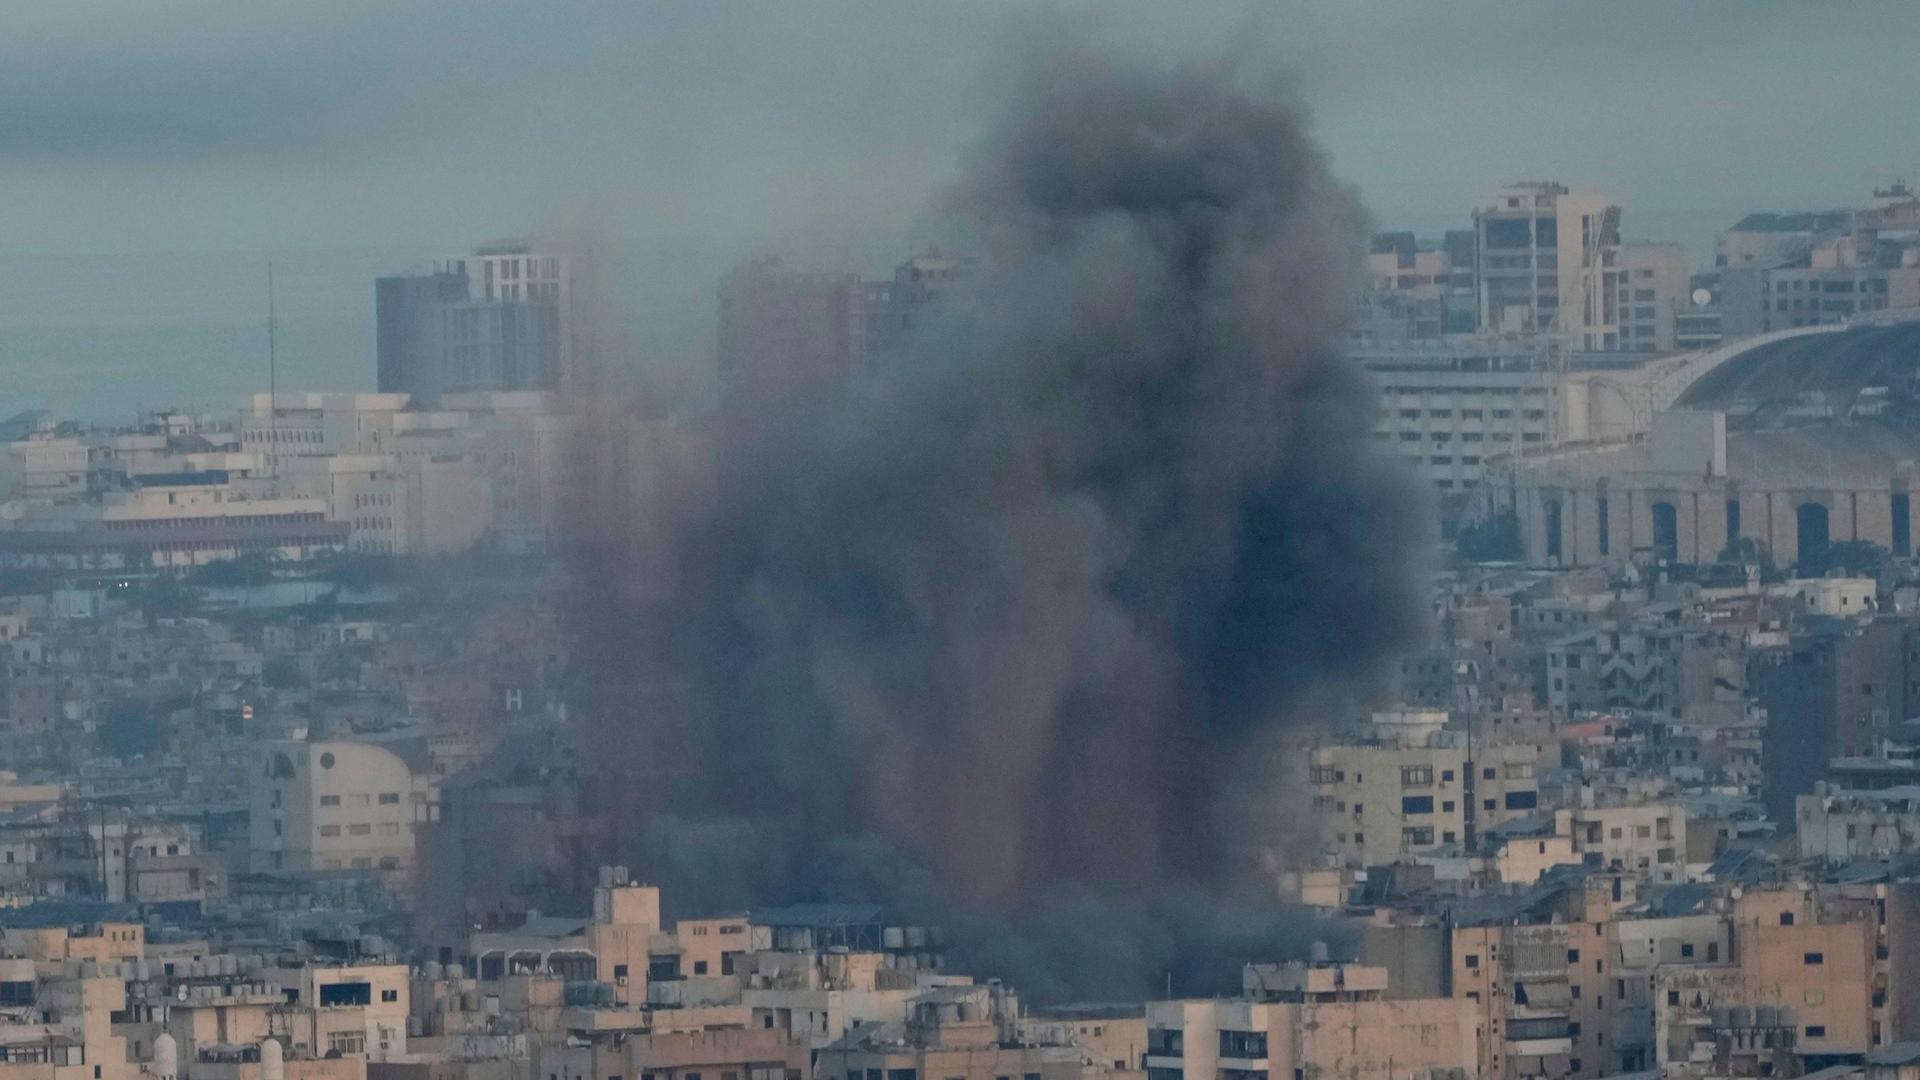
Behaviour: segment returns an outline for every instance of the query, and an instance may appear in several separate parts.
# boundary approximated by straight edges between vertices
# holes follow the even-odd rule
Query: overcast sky
[[[819,262],[843,253],[857,264],[909,238],[994,89],[991,56],[1036,5],[1005,0],[745,3],[728,0],[543,0],[510,4],[428,1],[22,0],[0,17],[0,252],[96,252],[443,245],[535,230],[609,229],[663,245],[785,246]],[[1382,225],[1435,231],[1461,221],[1482,191],[1511,179],[1541,176],[1618,195],[1630,237],[1682,239],[1706,255],[1714,232],[1748,209],[1850,204],[1895,175],[1920,175],[1919,5],[1906,0],[1822,4],[1632,0],[1502,3],[1338,0],[1207,3],[1099,4],[1110,34],[1163,49],[1240,45],[1290,70],[1337,172],[1356,186]]]

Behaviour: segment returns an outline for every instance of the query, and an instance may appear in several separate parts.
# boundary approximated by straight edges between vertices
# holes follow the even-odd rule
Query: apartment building
[[[1470,747],[1465,732],[1445,730],[1446,713],[1408,711],[1377,715],[1362,739],[1321,746],[1313,751],[1311,767],[1315,811],[1324,851],[1341,865],[1355,867],[1390,864],[1449,845],[1466,845],[1475,832],[1536,811],[1539,805],[1536,746],[1517,743],[1484,743]]]
[[[1374,347],[1355,350],[1354,357],[1380,388],[1380,411],[1373,437],[1381,447],[1404,458],[1443,495],[1472,488],[1485,477],[1487,461],[1497,456],[1552,445],[1582,429],[1585,408],[1577,386],[1569,395],[1566,382],[1537,351],[1499,344],[1462,346],[1435,344],[1430,347]]]
[[[1317,961],[1311,964],[1249,965],[1243,998],[1152,1002],[1147,1003],[1146,1080],[1255,1080],[1259,1077],[1318,1077],[1330,1080],[1458,1080],[1477,1075],[1474,1009],[1463,999],[1440,997],[1406,998],[1391,996],[1387,968]]]
[[[1687,880],[1687,830],[1685,809],[1677,805],[1649,804],[1638,805],[1560,809],[1554,813],[1557,834],[1573,837],[1574,852],[1585,865],[1616,871],[1632,872],[1654,883],[1677,883]]]
[[[417,787],[407,763],[390,751],[370,744],[344,741],[314,742],[281,741],[262,747],[250,794],[250,863],[259,870],[377,870],[410,873],[416,863],[415,832],[424,812],[427,792]]]
[[[1617,292],[1620,206],[1603,195],[1576,192],[1553,182],[1523,182],[1498,190],[1475,210],[1479,323],[1486,332],[1507,334],[1550,333],[1562,335],[1576,348],[1593,351],[1614,351],[1622,346]]]
[[[1750,890],[1735,900],[1732,918],[1734,941],[1728,963],[1661,969],[1655,981],[1655,1066],[1665,1075],[1742,1075],[1791,1074],[1808,1063],[1861,1055],[1884,1041],[1886,982],[1876,970],[1876,922],[1866,906],[1840,904],[1829,910],[1814,891],[1800,886]]]
[[[1609,286],[1615,291],[1614,308],[1619,314],[1619,349],[1639,353],[1669,353],[1679,348],[1679,317],[1689,304],[1692,287],[1692,259],[1685,246],[1677,243],[1629,243],[1620,245],[1617,254],[1617,273],[1611,276]]]

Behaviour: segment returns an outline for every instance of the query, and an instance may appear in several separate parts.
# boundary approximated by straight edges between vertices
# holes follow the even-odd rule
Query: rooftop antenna
[[[278,446],[277,441],[277,370],[274,277],[273,261],[269,258],[267,262],[267,331],[269,359],[269,427],[270,431],[268,455],[270,475],[277,479]]]

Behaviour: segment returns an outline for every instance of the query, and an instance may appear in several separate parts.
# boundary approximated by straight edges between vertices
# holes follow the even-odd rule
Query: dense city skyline
[[[1920,185],[1901,180],[1920,123],[1904,105],[1917,10],[1888,4],[1374,3],[755,4],[572,0],[541,4],[68,0],[9,13],[0,29],[0,524],[0,1080],[1920,1080]]]

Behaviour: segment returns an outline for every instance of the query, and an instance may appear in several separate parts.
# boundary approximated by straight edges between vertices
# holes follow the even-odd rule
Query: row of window
[[[374,804],[375,795],[366,793],[358,793],[345,796],[347,806],[369,806]],[[394,792],[386,792],[378,794],[378,805],[396,805],[401,802],[401,794]],[[319,797],[319,805],[323,807],[341,806],[343,797],[338,794],[324,794]]]
[[[345,861],[338,859],[326,859],[322,861],[321,868],[331,870],[350,869],[375,869],[376,861],[369,857],[356,857]],[[378,868],[384,870],[398,869],[399,861],[396,856],[384,856],[377,860]],[[274,853],[273,858],[276,868],[280,865],[280,853]]]
[[[305,429],[253,428],[243,432],[243,441],[280,443],[285,444],[318,444],[324,441],[324,434],[317,430]]]
[[[1433,408],[1425,411],[1425,416],[1436,419],[1452,419],[1456,410],[1449,408]],[[1460,418],[1471,420],[1484,419],[1487,410],[1475,408],[1463,408],[1459,410]],[[1403,408],[1396,411],[1400,419],[1418,420],[1423,416],[1422,410],[1414,408]],[[1523,411],[1523,418],[1531,420],[1543,420],[1546,414],[1544,409],[1529,409]],[[1491,414],[1494,419],[1510,419],[1513,411],[1509,409],[1492,409]]]
[[[1482,768],[1482,779],[1492,781],[1503,775],[1508,779],[1530,779],[1535,775],[1533,762],[1505,762],[1501,767],[1487,766]],[[1403,787],[1431,786],[1433,778],[1433,768],[1427,765],[1401,766],[1401,782]],[[1348,780],[1346,771],[1332,766],[1317,765],[1310,769],[1311,782],[1318,784],[1344,783]],[[1442,782],[1451,782],[1455,775],[1453,769],[1443,769],[1440,773]],[[1356,771],[1353,775],[1353,782],[1357,784],[1365,782],[1363,773]]]
[[[367,836],[372,835],[376,827],[365,823],[349,824],[344,828],[347,836]],[[378,833],[383,836],[397,836],[401,834],[402,828],[400,824],[390,822],[377,824]],[[342,826],[334,824],[320,826],[317,833],[322,837],[337,837],[342,835]]]
[[[1773,292],[1800,291],[1816,291],[1833,294],[1851,293],[1856,291],[1856,281],[1850,278],[1817,280],[1795,279],[1769,279],[1762,288]],[[1858,281],[1858,292],[1887,293],[1889,283],[1883,278],[1869,278]]]

